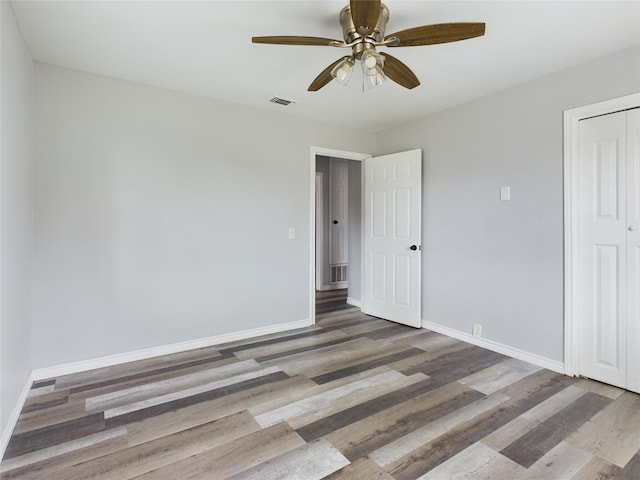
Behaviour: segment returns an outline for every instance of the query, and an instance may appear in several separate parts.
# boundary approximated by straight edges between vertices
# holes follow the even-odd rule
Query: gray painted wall
[[[31,330],[30,325],[33,203],[32,110],[33,65],[15,20],[10,3],[3,0],[0,4],[1,28],[1,84],[0,101],[2,108],[0,119],[0,287],[0,431],[4,432],[11,414],[31,371]]]
[[[423,319],[470,334],[473,322],[482,324],[484,338],[556,361],[563,361],[563,110],[640,91],[640,50],[632,48],[427,117],[418,121],[381,132],[377,135],[378,154],[418,148],[423,148]],[[511,202],[499,201],[499,188],[511,185]]]
[[[41,367],[273,325],[309,319],[310,145],[359,152],[375,142],[373,134],[295,118],[279,112],[266,111],[36,63],[36,122],[35,277],[33,323],[34,366]],[[288,241],[288,227],[296,227],[297,239]]]

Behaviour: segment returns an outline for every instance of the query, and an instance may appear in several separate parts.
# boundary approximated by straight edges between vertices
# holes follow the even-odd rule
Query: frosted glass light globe
[[[369,69],[373,68],[375,67],[377,62],[375,57],[372,53],[372,55],[368,55],[364,60],[365,66]]]

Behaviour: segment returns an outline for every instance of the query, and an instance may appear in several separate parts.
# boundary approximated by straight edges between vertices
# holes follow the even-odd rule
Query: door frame
[[[339,158],[348,160],[363,161],[373,156],[371,154],[365,153],[346,151],[323,147],[311,146],[310,151],[310,171],[309,175],[310,195],[310,211],[309,215],[310,235],[309,233],[310,245],[309,255],[310,261],[310,284],[309,288],[310,300],[310,320],[312,325],[315,324],[315,320],[316,314],[315,309],[316,273],[316,206],[315,179],[316,177],[316,158],[318,155],[323,156]]]
[[[323,201],[324,197],[323,188],[324,183],[323,172],[315,172],[315,206],[315,231],[314,235],[315,245],[319,244],[318,239],[322,237],[324,232],[322,218],[324,214]],[[315,249],[315,277],[316,287],[318,284],[322,285],[323,271],[322,265],[323,263],[323,253],[322,249]]]
[[[576,313],[576,306],[581,304],[584,299],[578,287],[579,264],[578,260],[580,227],[579,222],[579,198],[580,188],[578,170],[580,154],[579,148],[580,142],[580,120],[640,107],[640,92],[563,111],[564,132],[564,152],[563,156],[564,190],[564,364],[565,374],[573,376],[580,375],[580,366],[579,357],[580,351],[581,325]]]

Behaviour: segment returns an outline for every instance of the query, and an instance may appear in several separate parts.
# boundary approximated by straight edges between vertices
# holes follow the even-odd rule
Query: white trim
[[[183,342],[112,355],[54,366],[36,369],[32,373],[33,380],[41,380],[85,371],[100,368],[176,353],[202,348],[264,335],[276,333],[311,326],[312,322],[308,319],[301,320],[235,332]]]
[[[580,130],[579,125],[580,120],[624,110],[640,106],[640,92],[629,95],[576,108],[564,110],[564,159],[563,163],[564,179],[564,354],[565,374],[574,376],[580,374],[579,357],[580,353],[578,339],[580,338],[579,309],[582,300],[575,279],[579,278],[578,249],[579,217],[578,213],[579,183],[578,171]]]
[[[346,303],[350,305],[354,306],[358,308],[361,308],[362,305],[360,300],[355,299],[351,297],[347,297]]]
[[[430,330],[483,348],[506,355],[513,358],[527,362],[558,373],[565,374],[565,369],[562,362],[556,361],[506,345],[483,338],[474,337],[470,334],[434,323],[422,320],[422,328]]]
[[[34,380],[33,376],[33,372],[31,372],[28,377],[19,396],[3,431],[0,440],[0,459],[3,458],[10,439],[12,435],[30,391]]]
[[[309,287],[310,321],[315,325],[315,291],[316,287],[315,248],[316,237],[315,226],[315,180],[316,156],[323,156],[341,158],[349,160],[363,161],[368,158],[371,158],[372,154],[345,151],[321,147],[310,146],[310,171],[309,175],[310,183],[310,211],[309,215],[310,235],[309,257],[310,267],[310,283]]]
[[[323,209],[324,195],[323,189],[324,187],[324,179],[323,172],[316,172],[315,191],[315,197],[316,201],[315,210],[315,226],[316,230],[315,237],[315,244],[319,245],[318,239],[323,237],[324,233],[323,223],[324,207]],[[323,286],[323,250],[315,248],[316,282],[316,289],[318,285]]]

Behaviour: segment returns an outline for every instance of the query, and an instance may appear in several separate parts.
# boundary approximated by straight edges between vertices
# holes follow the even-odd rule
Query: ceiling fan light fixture
[[[386,76],[383,71],[384,61],[384,57],[373,49],[367,49],[362,53],[361,60],[361,64],[365,79],[365,83],[367,84],[368,88],[372,88],[376,86],[381,85],[387,80]]]
[[[384,64],[384,57],[373,49],[366,49],[361,56],[361,61],[363,72],[367,75],[375,75],[379,71],[381,71]]]
[[[369,74],[365,75],[365,82],[368,88],[373,88],[377,86],[381,85],[386,82],[387,78],[383,72],[381,68],[374,74]]]
[[[335,66],[331,71],[331,76],[339,83],[346,86],[350,80],[353,70],[353,66],[355,65],[355,61],[353,57],[349,57],[344,59]]]

